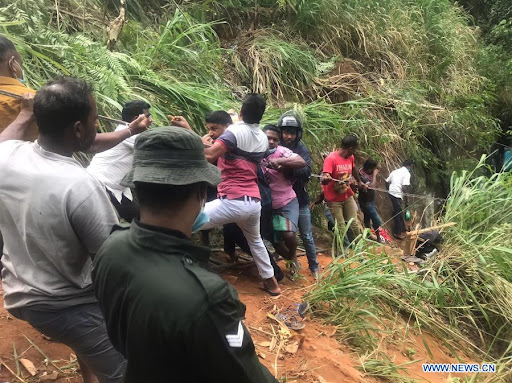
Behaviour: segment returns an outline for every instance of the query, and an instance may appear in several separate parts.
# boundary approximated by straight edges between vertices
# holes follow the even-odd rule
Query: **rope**
[[[430,199],[442,201],[446,201],[446,199],[421,195],[409,193],[405,193],[403,191],[401,195],[414,198],[426,199]],[[385,193],[389,193],[389,191],[385,189],[375,188],[369,188],[369,189]],[[333,178],[332,179],[332,180],[345,183],[348,183],[348,180],[341,180]],[[323,178],[323,176],[312,174],[311,177],[319,178],[319,179]]]
[[[98,115],[98,119],[100,119],[106,121],[124,125],[129,125],[127,122],[100,115]],[[17,99],[22,99],[22,96],[14,93],[3,90],[0,90],[0,94],[6,96],[11,97]]]

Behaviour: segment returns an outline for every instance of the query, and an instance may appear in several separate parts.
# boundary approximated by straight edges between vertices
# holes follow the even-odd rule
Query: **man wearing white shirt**
[[[109,150],[96,154],[88,168],[88,172],[104,184],[111,200],[120,218],[128,222],[138,215],[138,208],[134,202],[130,189],[120,185],[121,181],[132,167],[135,140],[138,135],[133,135]],[[134,100],[126,103],[123,108],[122,113],[122,119],[128,123],[137,119],[139,115],[144,114],[151,122],[150,106],[146,101]],[[114,130],[117,131],[127,129],[127,125],[121,124]]]
[[[403,199],[407,208],[408,202],[407,194],[410,193],[410,187],[411,171],[414,163],[410,160],[406,160],[401,168],[392,171],[386,180],[386,186],[387,186],[390,199],[393,205],[393,236],[400,240],[404,239],[404,234],[406,230],[402,209],[402,201]]]

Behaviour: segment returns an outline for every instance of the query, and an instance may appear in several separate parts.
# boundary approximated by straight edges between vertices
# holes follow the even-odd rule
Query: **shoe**
[[[316,281],[318,281],[320,277],[319,275],[319,271],[317,270],[311,270],[311,273],[315,280]]]
[[[281,289],[275,277],[274,277],[269,278],[264,280],[261,288],[265,291],[266,291],[272,296],[276,296],[280,295],[282,290]]]

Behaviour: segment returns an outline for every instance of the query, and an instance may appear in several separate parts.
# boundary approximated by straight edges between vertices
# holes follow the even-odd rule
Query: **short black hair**
[[[141,100],[133,100],[128,102],[123,106],[122,115],[122,120],[129,123],[133,121],[137,117],[142,114],[144,109],[148,109],[151,107],[149,103]]]
[[[34,98],[33,110],[38,127],[41,134],[52,136],[58,136],[65,130],[73,126],[76,121],[86,122],[91,110],[91,103],[89,97],[93,91],[92,86],[83,80],[70,77],[58,77],[44,85],[38,90]]]
[[[344,137],[341,142],[341,148],[346,149],[356,148],[358,146],[359,142],[359,140],[357,136],[353,134],[349,134]]]
[[[243,121],[248,124],[256,124],[260,123],[266,108],[266,102],[265,98],[261,95],[254,93],[249,93],[244,97],[241,110]]]
[[[275,125],[271,124],[267,124],[269,125],[265,125],[262,130],[263,130],[263,132],[269,131],[273,131],[277,133],[280,137],[281,133],[281,129]]]
[[[15,47],[11,40],[10,40],[6,37],[4,35],[0,35],[0,60],[4,60],[9,52],[17,52],[17,51]]]
[[[408,167],[414,165],[414,161],[412,160],[406,160],[403,162],[403,166],[406,167]]]
[[[183,204],[199,187],[203,187],[206,189],[207,184],[203,182],[184,185],[171,185],[140,182],[134,182],[137,200],[141,208],[157,209],[169,206],[177,206]]]
[[[378,164],[377,163],[377,162],[372,159],[369,159],[365,161],[363,165],[363,169],[367,170],[376,168]]]
[[[217,111],[210,112],[210,113],[206,115],[205,120],[206,123],[220,124],[220,125],[227,126],[233,124],[232,118],[230,114],[225,111],[221,110],[217,110]]]

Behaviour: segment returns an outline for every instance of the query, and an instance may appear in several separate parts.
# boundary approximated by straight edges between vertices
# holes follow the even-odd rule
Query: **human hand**
[[[214,143],[214,141],[212,137],[208,134],[206,134],[206,135],[202,137],[202,141],[205,147],[209,147],[213,145]]]
[[[283,169],[283,167],[280,162],[281,162],[279,158],[274,158],[276,159],[271,159],[268,161],[267,166],[273,169],[278,171],[282,171]]]
[[[168,115],[168,118],[171,124],[175,126],[184,128],[190,130],[192,130],[187,120],[182,116],[174,116]]]
[[[380,173],[380,170],[377,168],[375,168],[373,174],[374,178],[375,177]]]
[[[35,118],[33,112],[33,105],[34,95],[30,93],[25,93],[22,95],[21,102],[20,112],[19,114],[24,116],[25,118],[29,119],[33,119]]]
[[[368,185],[361,182],[359,182],[358,185],[359,190],[362,190],[360,191],[366,192],[368,189]]]
[[[148,128],[151,123],[151,120],[143,114],[141,114],[127,126],[131,134],[134,135],[144,132]]]
[[[330,173],[324,173],[322,176],[321,180],[321,184],[323,185],[327,185],[328,183],[332,181],[332,178]]]

